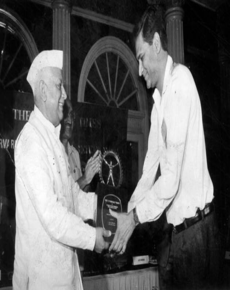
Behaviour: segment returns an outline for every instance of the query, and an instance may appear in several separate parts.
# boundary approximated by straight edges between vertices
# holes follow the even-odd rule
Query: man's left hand
[[[117,218],[117,229],[112,243],[109,249],[110,252],[117,252],[118,254],[122,254],[124,253],[126,249],[127,243],[133,232],[135,228],[135,224],[133,216],[133,211],[129,212],[128,214],[124,213],[118,213],[111,210],[110,209],[110,213],[113,217]]]
[[[86,181],[86,184],[89,184],[92,180],[94,176],[98,171],[99,173],[101,162],[101,153],[98,149],[93,156],[88,160],[86,165],[85,170],[84,176]]]

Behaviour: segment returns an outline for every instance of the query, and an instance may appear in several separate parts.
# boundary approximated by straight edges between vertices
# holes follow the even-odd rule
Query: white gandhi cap
[[[49,67],[55,67],[61,69],[62,69],[63,65],[63,51],[59,50],[46,50],[48,51],[43,51],[36,56],[32,63],[27,76],[27,80],[29,83],[34,93],[34,88],[36,80],[36,77],[39,71],[44,68]]]

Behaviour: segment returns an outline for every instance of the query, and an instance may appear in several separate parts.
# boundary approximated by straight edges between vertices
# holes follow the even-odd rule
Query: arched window
[[[38,53],[36,45],[32,36],[27,28],[20,18],[14,12],[7,8],[3,7],[2,9],[0,5],[0,89],[9,91],[26,92],[32,92],[29,86],[25,81],[27,73],[31,63],[34,58]]]
[[[109,36],[101,39],[94,44],[88,53],[84,62],[80,76],[78,92],[78,101],[127,109],[128,111],[128,117],[127,140],[132,148],[133,152],[133,157],[136,161],[138,169],[138,174],[137,179],[140,177],[147,145],[147,137],[149,129],[147,109],[146,92],[139,79],[138,72],[138,64],[132,52],[126,44],[116,37]]]

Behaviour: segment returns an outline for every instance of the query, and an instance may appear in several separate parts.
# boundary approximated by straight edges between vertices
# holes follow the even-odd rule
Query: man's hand
[[[93,156],[88,160],[86,165],[85,170],[84,176],[87,184],[89,184],[92,180],[92,179],[96,173],[100,170],[101,158],[101,153],[98,149]]]
[[[127,243],[133,232],[135,228],[135,224],[133,216],[133,211],[127,214],[114,212],[115,211],[110,210],[110,214],[114,217],[117,218],[117,229],[112,243],[109,249],[110,252],[116,251],[119,255],[124,253],[126,249]]]
[[[106,230],[102,228],[98,228],[100,227],[96,228],[96,240],[95,244],[94,249],[97,253],[101,253],[104,249],[108,249],[109,243],[105,241],[103,237],[109,237],[111,234],[111,232]]]
[[[98,150],[97,150],[92,157],[88,160],[86,165],[84,174],[77,180],[76,180],[80,187],[82,189],[87,192],[88,191],[87,187],[92,180],[94,176],[100,169],[101,161],[102,157],[101,156],[101,152]]]

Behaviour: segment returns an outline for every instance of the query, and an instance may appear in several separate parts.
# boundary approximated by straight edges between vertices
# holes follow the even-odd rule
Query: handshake
[[[97,253],[101,253],[102,251],[108,249],[109,247],[109,251],[113,256],[115,253],[119,255],[124,253],[126,249],[127,243],[133,232],[137,224],[135,221],[134,213],[134,209],[128,213],[118,213],[111,210],[110,209],[110,214],[115,218],[117,219],[117,229],[111,245],[103,239],[107,237],[108,237],[112,234],[111,232],[100,227],[96,228],[96,240],[94,249]]]

